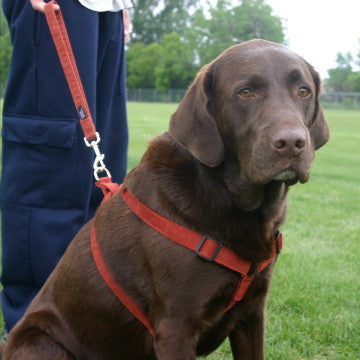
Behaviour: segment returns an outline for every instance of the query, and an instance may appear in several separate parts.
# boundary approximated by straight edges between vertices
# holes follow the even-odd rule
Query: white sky
[[[328,76],[327,70],[336,66],[336,55],[338,51],[343,53],[350,52],[354,58],[359,51],[360,47],[360,0],[267,0],[267,2],[273,9],[273,14],[281,17],[286,28],[285,32],[288,44],[291,49],[303,57],[314,66],[323,79]]]

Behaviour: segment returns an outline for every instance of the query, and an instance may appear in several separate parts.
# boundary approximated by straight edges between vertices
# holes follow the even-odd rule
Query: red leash
[[[46,18],[53,41],[69,87],[85,138],[84,138],[86,146],[90,147],[95,151],[94,172],[94,178],[99,181],[99,174],[105,172],[110,179],[111,176],[103,161],[105,156],[100,153],[99,147],[100,139],[99,133],[96,130],[87,101],[73,52],[61,10],[55,10],[54,6],[58,3],[54,0],[46,4],[44,9]]]
[[[94,176],[97,181],[96,185],[101,188],[104,194],[103,202],[107,200],[120,190],[120,185],[112,182],[110,174],[103,161],[104,155],[100,153],[98,145],[100,141],[100,137],[95,128],[78,70],[62,14],[60,10],[55,10],[54,5],[58,4],[54,0],[45,5],[45,14],[52,37],[75,105],[85,137],[85,143],[88,147],[92,147],[96,156],[94,164]],[[102,277],[111,290],[136,318],[142,322],[152,335],[155,335],[147,318],[140,307],[133,301],[115,280],[103,259],[95,233],[95,227],[93,226],[91,232],[91,245],[94,259],[97,267]],[[107,176],[99,179],[98,174],[106,171]]]

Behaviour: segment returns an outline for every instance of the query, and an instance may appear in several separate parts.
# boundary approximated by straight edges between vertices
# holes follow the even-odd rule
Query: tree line
[[[359,50],[357,55],[355,59],[350,53],[344,53],[338,52],[336,61],[337,65],[336,67],[328,70],[329,77],[325,81],[325,86],[341,92],[360,92],[360,71],[355,71],[353,67],[360,66],[360,38],[359,41]]]
[[[215,5],[205,4],[196,0],[131,0],[134,6],[131,10],[132,26],[133,26],[131,40],[127,45],[126,57],[127,63],[127,88],[153,88],[164,92],[169,89],[187,88],[197,72],[202,66],[213,59],[225,49],[232,45],[256,38],[260,38],[280,43],[285,43],[284,27],[281,18],[273,14],[272,8],[267,4],[266,0],[240,0],[234,6],[234,1],[226,0],[218,0]],[[357,58],[353,59],[350,53],[337,55],[337,67],[329,70],[329,77],[324,84],[338,91],[351,91],[360,92],[360,71],[354,71],[354,67],[360,64],[360,49]],[[11,43],[9,33],[4,15],[0,11],[0,87],[6,84],[11,54]]]
[[[232,1],[220,0],[213,6],[203,7],[201,2],[193,0],[156,1],[152,0],[133,0],[134,6],[132,13],[133,30],[131,43],[127,51],[127,87],[132,88],[155,88],[161,91],[165,91],[169,89],[186,88],[197,72],[202,66],[215,58],[224,50],[232,45],[256,38],[260,38],[281,43],[285,40],[284,29],[280,18],[272,14],[272,8],[263,0],[245,0],[239,1],[239,5],[234,6]]]
[[[8,71],[10,63],[12,49],[9,30],[7,24],[5,17],[2,11],[2,4],[1,0],[0,1],[0,5],[1,9],[0,12],[0,88],[6,85],[8,75]],[[0,92],[0,96],[2,95]]]

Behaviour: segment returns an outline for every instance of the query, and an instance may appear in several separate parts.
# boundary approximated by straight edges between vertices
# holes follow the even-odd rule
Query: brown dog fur
[[[140,163],[125,179],[124,185],[142,201],[160,214],[188,228],[216,239],[246,259],[256,263],[266,260],[272,251],[274,233],[285,220],[287,187],[299,181],[307,182],[315,150],[327,142],[329,133],[319,102],[320,79],[313,68],[297,55],[280,45],[261,40],[255,40],[231,47],[201,70],[171,119],[169,131],[153,139]],[[84,226],[72,242],[60,262],[23,317],[9,335],[9,341],[2,355],[4,360],[81,360],[194,360],[196,356],[211,353],[229,336],[234,359],[263,360],[264,307],[274,264],[257,274],[244,298],[223,316],[239,281],[239,275],[220,266],[199,258],[194,252],[176,244],[147,226],[129,209],[119,193],[99,207],[94,219]],[[154,339],[140,322],[133,317],[108,288],[95,266],[90,247],[90,228],[95,223],[102,253],[115,278],[146,313],[155,332]]]

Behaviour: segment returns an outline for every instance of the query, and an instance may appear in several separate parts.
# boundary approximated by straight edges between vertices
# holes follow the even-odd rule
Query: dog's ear
[[[219,165],[223,160],[225,151],[223,142],[216,123],[214,112],[212,108],[213,103],[211,66],[207,65],[200,70],[191,86],[185,95],[178,108],[171,118],[169,130],[171,135],[180,143],[189,150],[192,155],[205,165],[212,167]]]
[[[315,150],[316,150],[325,144],[329,140],[330,136],[329,128],[325,119],[324,113],[319,101],[320,93],[320,83],[321,83],[319,75],[311,65],[307,63],[309,69],[313,79],[315,86],[315,102],[313,114],[311,121],[310,128],[310,134],[313,146]]]
[[[324,116],[323,110],[321,106],[319,106],[318,113],[310,129],[310,134],[312,142],[313,145],[315,150],[316,150],[322,146],[329,140],[330,136],[330,134],[328,126]]]

